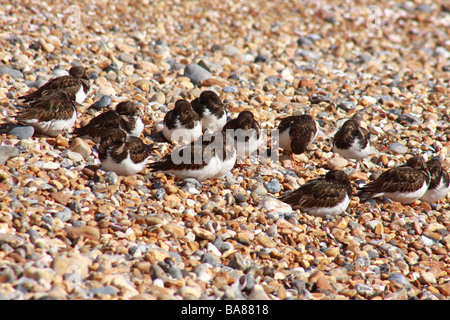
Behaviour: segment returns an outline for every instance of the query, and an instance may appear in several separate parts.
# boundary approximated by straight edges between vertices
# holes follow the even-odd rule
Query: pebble
[[[350,101],[341,101],[337,106],[345,111],[350,111],[356,109],[356,104],[354,102]]]
[[[0,146],[0,164],[4,164],[6,161],[19,155],[19,149],[15,147],[9,146]]]
[[[268,192],[273,193],[277,193],[281,191],[281,185],[277,179],[272,179],[270,182],[265,184],[265,188],[266,188]]]
[[[348,164],[348,162],[346,159],[338,157],[334,157],[329,160],[327,164],[328,164],[328,168],[331,170],[337,169],[341,169],[345,168]]]
[[[23,73],[18,70],[8,67],[0,67],[0,76],[4,74],[8,74],[10,76],[15,79],[20,79],[24,78],[24,77]]]
[[[88,144],[87,142],[80,138],[77,138],[73,139],[69,147],[69,150],[75,152],[79,153],[84,159],[86,159],[90,156],[91,152],[91,148]]]
[[[111,105],[112,101],[111,97],[107,95],[104,95],[97,101],[93,104],[93,108],[100,110],[108,107]]]
[[[201,81],[209,79],[213,76],[211,74],[209,71],[197,64],[192,63],[185,66],[184,71],[184,76],[188,77],[192,82],[193,84],[198,85]]]
[[[17,125],[10,130],[8,134],[16,136],[17,138],[21,140],[24,139],[28,139],[32,137],[33,137],[35,131],[33,126],[27,126]]]
[[[405,145],[404,145],[401,143],[395,142],[397,143],[392,143],[388,145],[388,150],[389,150],[397,154],[404,154],[408,152],[408,150]]]

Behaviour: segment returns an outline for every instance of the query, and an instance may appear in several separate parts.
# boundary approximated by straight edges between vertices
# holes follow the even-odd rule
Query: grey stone
[[[350,111],[355,109],[356,108],[356,104],[354,102],[350,101],[341,101],[338,105],[338,107],[346,111]]]
[[[245,195],[242,193],[237,193],[234,197],[236,202],[238,203],[247,201],[247,199],[246,195]]]
[[[40,80],[32,81],[24,81],[24,85],[25,84],[30,88],[38,88],[45,84],[48,81],[46,81],[42,79],[38,79]]]
[[[81,203],[77,201],[73,201],[69,204],[69,208],[73,211],[78,214],[82,213],[81,212],[82,206],[81,208]]]
[[[255,57],[254,63],[267,63],[265,64],[269,63],[270,60],[268,56],[263,54],[260,54]]]
[[[402,143],[397,142],[389,144],[388,149],[389,150],[395,153],[402,154],[404,154],[408,152],[408,149]]]
[[[105,286],[103,287],[94,287],[89,289],[90,292],[94,295],[117,295],[118,291],[115,287],[111,286]]]
[[[106,171],[108,172],[105,172],[104,177],[105,183],[109,184],[110,185],[114,185],[118,183],[118,175],[114,172],[110,171]]]
[[[307,48],[311,47],[313,44],[313,40],[308,38],[309,37],[301,37],[297,40],[297,44],[302,47]]]
[[[217,207],[217,203],[213,202],[214,201],[211,201],[207,202],[204,206],[203,204],[202,210],[207,210],[212,211]]]
[[[397,117],[396,122],[408,125],[417,125],[422,123],[422,121],[418,118],[415,116],[411,114],[402,114]]]
[[[432,5],[424,4],[421,3],[416,6],[415,10],[418,11],[426,13],[432,13],[433,11],[434,10]]]
[[[32,243],[34,243],[38,238],[39,240],[40,236],[39,232],[34,229],[28,229],[26,232],[29,236]]]
[[[222,89],[224,90],[221,90],[225,93],[238,93],[239,90],[238,89],[236,86],[228,86]]]
[[[133,56],[129,54],[125,53],[121,53],[118,57],[118,59],[122,61],[123,62],[131,64],[134,64],[136,62]]]
[[[8,67],[0,67],[0,75],[7,74],[11,76],[12,78],[17,79],[21,79],[24,77],[22,72],[21,72],[18,70]]]
[[[281,191],[281,185],[277,179],[272,179],[270,182],[265,185],[265,189],[266,188],[268,192],[273,193],[277,193]]]
[[[35,130],[33,126],[29,126],[17,125],[10,130],[8,134],[16,136],[19,139],[26,139],[31,138],[34,134]]]
[[[387,279],[387,280],[392,281],[394,281],[405,286],[410,287],[412,286],[409,281],[405,278],[403,274],[399,273],[391,273]]]
[[[320,59],[320,55],[317,53],[311,50],[298,49],[295,53],[296,56],[299,56],[304,58],[307,60],[316,60]]]
[[[375,293],[375,291],[373,287],[369,285],[361,283],[357,283],[354,288],[361,296],[368,297],[373,296]]]
[[[101,109],[109,107],[111,105],[112,101],[111,97],[108,95],[103,95],[100,99],[93,104],[93,108],[97,109]]]
[[[54,215],[55,218],[58,218],[63,222],[69,221],[72,216],[72,212],[69,208],[65,208],[63,211],[59,212]]]
[[[158,278],[163,280],[163,281],[167,279],[167,276],[163,269],[158,265],[155,264],[150,267],[150,275],[153,280],[157,279]]]
[[[203,254],[200,261],[203,263],[207,263],[213,265],[211,266],[215,266],[219,264],[220,263],[220,259],[216,256],[207,252]]]
[[[189,183],[193,185],[197,188],[202,188],[202,184],[197,180],[193,178],[187,178],[183,180],[183,184],[185,184]]]
[[[197,64],[192,63],[187,65],[184,69],[184,75],[190,79],[193,84],[198,85],[201,81],[206,80],[212,77],[211,73],[209,71]]]
[[[0,145],[0,164],[3,164],[8,160],[19,155],[19,149],[15,147],[11,146],[2,145],[1,147]]]

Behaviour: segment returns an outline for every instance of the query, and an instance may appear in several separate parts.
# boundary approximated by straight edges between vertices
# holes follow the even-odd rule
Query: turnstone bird
[[[197,139],[202,135],[202,129],[200,117],[193,109],[191,104],[189,101],[180,99],[176,101],[174,109],[170,110],[165,116],[163,122],[164,126],[162,132],[164,137],[170,142],[176,141],[182,143],[188,143]]]
[[[151,151],[154,149],[152,145],[145,144],[140,138],[132,136],[127,136],[126,132],[121,129],[115,128],[117,129],[111,129],[103,134],[98,151],[98,156],[101,163],[102,170],[115,172],[118,175],[126,176],[135,174],[141,172],[146,165],[148,160],[151,156]]]
[[[333,152],[337,153],[342,156],[348,159],[355,159],[357,162],[357,168],[360,161],[371,154],[371,150],[369,138],[369,132],[364,128],[360,126],[361,115],[357,113],[350,119],[346,121],[335,135],[333,139]]]
[[[208,130],[212,132],[219,130],[220,131],[226,123],[228,114],[225,104],[221,100],[220,98],[215,92],[207,90],[202,92],[198,98],[194,99],[191,103],[193,108],[199,115],[201,120],[202,126],[202,131]]]
[[[26,124],[33,126],[37,131],[50,136],[56,136],[71,131],[77,118],[77,111],[76,107],[77,103],[71,99],[69,97],[65,92],[59,91],[38,98],[30,103],[29,107],[20,112],[17,116],[17,120]]]
[[[248,111],[242,111],[237,118],[228,121],[225,125],[222,130],[226,132],[234,141],[238,159],[244,158],[254,154],[258,149],[262,142],[262,134],[259,123],[255,120],[252,112]]]
[[[87,73],[86,68],[79,66],[72,66],[69,71],[69,75],[57,77],[50,80],[35,91],[29,94],[20,97],[18,97],[26,102],[32,101],[52,93],[52,92],[59,91],[65,92],[69,98],[76,102],[81,104],[85,99],[90,92],[91,86]]]
[[[337,215],[345,211],[350,203],[352,195],[352,189],[350,180],[343,170],[331,170],[322,178],[316,179],[309,181],[296,190],[282,196],[278,199],[290,205],[294,210],[299,209],[308,214],[316,216]]]
[[[149,164],[150,171],[162,171],[166,173],[170,173],[181,179],[190,178],[194,178],[199,181],[216,178],[220,178],[226,175],[234,167],[236,160],[236,150],[234,147],[233,140],[229,139],[224,131],[216,131],[213,133],[207,133],[198,139],[189,144],[183,145],[173,150],[172,153],[165,156],[160,161]]]
[[[379,177],[363,186],[357,188],[359,189],[358,196],[363,200],[370,198],[383,197],[402,203],[410,203],[421,198],[427,190],[430,183],[430,174],[427,169],[427,165],[421,155],[417,155],[408,159],[406,164],[392,168],[382,173]]]
[[[143,114],[142,110],[140,108],[130,101],[125,101],[117,104],[115,110],[109,110],[104,112],[90,120],[88,124],[82,127],[75,129],[73,133],[76,136],[83,138],[89,138],[93,140],[97,143],[100,143],[101,138],[108,129],[119,128],[125,131],[129,136],[140,137],[144,129]]]
[[[431,177],[430,184],[427,190],[420,200],[428,202],[433,203],[437,202],[446,196],[450,190],[449,175],[447,171],[443,168],[439,159],[437,158],[431,158],[426,164]]]
[[[309,115],[303,114],[305,115],[289,116],[283,119],[278,125],[279,137],[279,147],[289,152],[290,152],[292,161],[299,166],[299,163],[295,160],[293,155],[304,153],[309,145],[313,142],[318,132],[318,127],[316,121]]]

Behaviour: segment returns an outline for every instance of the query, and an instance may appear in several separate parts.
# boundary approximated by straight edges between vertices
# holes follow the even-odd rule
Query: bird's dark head
[[[340,170],[331,170],[325,175],[325,179],[328,181],[347,182],[349,182],[349,179],[347,175],[344,171]]]
[[[182,119],[187,119],[190,117],[194,117],[197,115],[193,109],[191,104],[190,102],[186,100],[180,99],[175,102],[175,106],[174,110],[180,115]]]
[[[430,159],[426,164],[427,169],[431,172],[438,172],[441,168],[441,162],[439,158],[440,157],[434,157]]]
[[[72,66],[69,71],[69,75],[70,75],[75,78],[85,79],[88,80],[87,71],[85,67],[81,66]]]
[[[408,165],[408,166],[418,170],[423,170],[427,169],[427,165],[425,162],[424,158],[420,155],[416,155],[408,159],[406,165]]]
[[[122,144],[126,142],[127,136],[126,132],[121,129],[116,128],[106,131],[105,133],[101,138],[101,139],[100,145],[106,145],[110,146],[114,145],[118,145]]]
[[[131,116],[138,115],[142,115],[142,111],[137,105],[130,101],[124,101],[119,103],[118,103],[115,110],[121,115],[127,115]]]
[[[205,90],[207,91],[203,91],[200,95],[200,101],[205,104],[209,104],[212,103],[212,104],[220,102],[220,99],[218,95],[214,92],[210,90]]]

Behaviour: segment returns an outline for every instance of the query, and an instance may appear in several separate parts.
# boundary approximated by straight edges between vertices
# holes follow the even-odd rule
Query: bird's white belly
[[[279,147],[285,150],[290,151],[291,151],[291,143],[292,141],[290,137],[290,128],[288,128],[282,132],[279,132]]]
[[[450,184],[449,186],[445,186],[444,182],[442,177],[440,183],[435,189],[428,189],[425,193],[420,199],[420,200],[425,201],[430,203],[434,203],[445,197],[450,191]]]
[[[410,203],[421,198],[425,193],[427,191],[428,185],[425,181],[423,185],[420,189],[410,192],[395,192],[389,193],[385,192],[385,193],[378,195],[381,196],[385,195],[384,196],[394,201],[396,201],[402,203]]]
[[[181,127],[180,123],[177,122],[174,129],[170,129],[165,125],[162,132],[165,138],[169,141],[177,141],[180,143],[188,143],[197,139],[202,135],[202,126],[200,121],[195,124],[194,128],[190,129]]]
[[[65,132],[70,131],[73,127],[77,118],[77,114],[75,110],[72,117],[72,118],[64,120],[53,120],[40,122],[36,119],[28,120],[24,122],[35,127],[39,131],[47,135],[52,136],[56,136]]]
[[[148,158],[144,161],[140,163],[135,163],[131,160],[129,155],[120,163],[115,162],[113,158],[109,154],[106,159],[102,162],[101,166],[102,170],[115,172],[118,175],[126,176],[131,175],[138,173],[143,170],[147,162]]]
[[[349,205],[350,203],[350,199],[346,193],[344,200],[340,203],[333,207],[313,207],[301,210],[311,215],[318,216],[333,215],[337,215],[345,211]]]

